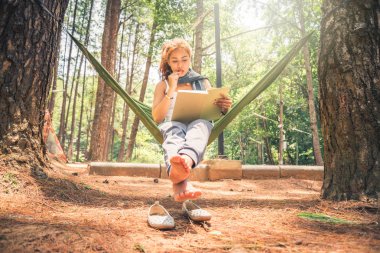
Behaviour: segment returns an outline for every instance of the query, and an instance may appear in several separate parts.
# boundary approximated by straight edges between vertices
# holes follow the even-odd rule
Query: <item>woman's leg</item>
[[[185,138],[185,142],[182,148],[178,151],[178,155],[171,158],[172,167],[176,162],[180,166],[184,167],[184,169],[190,171],[191,167],[195,167],[203,158],[210,134],[213,126],[211,122],[204,120],[197,120],[192,122],[188,125]],[[176,184],[173,184],[173,188],[175,193],[177,192],[174,197],[176,201],[184,201],[190,199],[198,199],[201,195],[201,191],[193,187],[191,183],[186,179],[186,180]]]
[[[160,132],[162,133],[164,141],[163,140],[162,147],[164,151],[164,157],[165,163],[168,169],[168,174],[170,174],[171,165],[170,164],[170,158],[178,154],[178,150],[182,148],[184,143],[185,143],[185,139],[187,127],[185,124],[179,122],[172,121],[168,122],[165,122],[159,125]]]
[[[182,202],[186,200],[193,200],[199,198],[202,194],[203,193],[199,190],[193,187],[191,183],[187,179],[177,184],[173,184],[174,200],[180,202]]]
[[[191,168],[195,167],[202,159],[206,148],[209,136],[211,132],[212,127],[212,123],[206,120],[199,119],[192,122],[187,125],[186,134],[184,138],[185,140],[182,147],[178,151],[178,155],[171,156],[170,161],[172,171],[171,178],[174,183],[178,183],[182,181],[187,178],[190,173]]]
[[[213,126],[211,122],[203,119],[199,119],[190,123],[187,127],[186,135],[185,137],[185,141],[182,148],[178,150],[178,154],[185,155],[191,158],[193,162],[193,168],[197,165],[202,161],[207,145],[210,134]]]
[[[160,125],[160,130],[163,135],[164,139],[162,146],[164,150],[165,162],[168,169],[168,173],[169,177],[174,184],[177,184],[187,179],[190,174],[191,167],[187,166],[182,158],[176,159],[179,157],[178,150],[182,148],[185,142],[185,137],[187,129],[186,125],[179,122],[174,121],[170,122],[166,122]]]

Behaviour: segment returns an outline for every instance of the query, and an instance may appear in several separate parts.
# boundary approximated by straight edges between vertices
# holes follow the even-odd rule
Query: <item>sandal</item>
[[[157,201],[150,207],[148,215],[148,224],[152,227],[158,229],[171,229],[175,227],[175,223],[173,218],[163,206],[159,204],[159,201]]]
[[[206,221],[210,220],[212,216],[211,215],[209,212],[201,208],[191,201],[189,200],[188,200],[184,202],[182,206],[182,209],[191,220],[196,221]]]

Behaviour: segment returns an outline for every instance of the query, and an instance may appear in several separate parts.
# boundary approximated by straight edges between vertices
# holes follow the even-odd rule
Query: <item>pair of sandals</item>
[[[159,201],[157,201],[149,208],[148,219],[148,224],[152,227],[158,229],[172,229],[176,226],[173,218],[169,213],[163,206],[159,204]],[[186,200],[188,201],[183,202],[182,209],[189,218],[194,221],[207,221],[211,219],[211,214],[207,211],[201,208],[190,200]]]

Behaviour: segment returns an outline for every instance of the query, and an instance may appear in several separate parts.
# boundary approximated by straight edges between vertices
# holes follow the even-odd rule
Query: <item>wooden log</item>
[[[89,166],[90,166],[89,174],[92,175],[116,176],[133,176],[150,177],[159,178],[161,169],[162,169],[160,164],[149,164],[131,163],[97,162],[91,162]]]
[[[300,179],[321,180],[323,179],[324,171],[324,167],[322,166],[299,166],[285,165],[281,165],[280,167],[279,165],[280,171],[280,177],[283,178],[291,178],[289,177]]]
[[[209,169],[209,180],[212,181],[220,179],[242,179],[242,165],[240,160],[235,160],[215,159],[211,159],[213,160],[208,160],[203,162],[208,165]]]
[[[275,165],[244,165],[242,166],[243,174],[243,178],[246,179],[276,179],[280,178],[280,170],[279,166]]]

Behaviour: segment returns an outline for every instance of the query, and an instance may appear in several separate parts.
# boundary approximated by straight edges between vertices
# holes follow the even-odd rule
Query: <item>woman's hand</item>
[[[223,114],[227,113],[227,111],[231,108],[232,104],[232,100],[229,97],[222,94],[221,95],[222,97],[216,100],[215,103],[220,109]]]
[[[168,77],[168,79],[169,89],[174,92],[176,90],[179,78],[179,74],[178,72],[175,72],[171,73]]]

